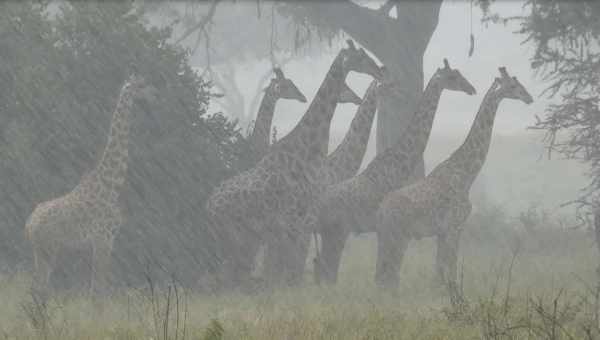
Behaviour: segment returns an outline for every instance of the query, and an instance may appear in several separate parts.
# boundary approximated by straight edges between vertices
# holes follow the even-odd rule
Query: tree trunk
[[[393,145],[402,134],[410,117],[414,112],[424,87],[423,66],[423,56],[430,39],[437,26],[440,7],[443,0],[431,0],[427,1],[397,1],[397,18],[390,17],[386,11],[373,10],[358,5],[351,1],[334,1],[312,5],[314,10],[313,15],[337,28],[341,29],[375,55],[388,68],[398,84],[399,91],[398,95],[385,97],[378,112],[377,131],[377,153],[381,153],[385,149]],[[416,178],[424,177],[424,162],[422,157],[416,169]]]

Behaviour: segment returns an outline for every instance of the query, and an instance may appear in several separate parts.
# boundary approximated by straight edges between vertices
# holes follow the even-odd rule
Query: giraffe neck
[[[306,112],[294,129],[287,135],[277,143],[278,147],[285,148],[292,150],[301,159],[309,163],[318,162],[322,160],[327,154],[329,138],[329,128],[341,91],[343,83],[347,74],[343,69],[342,64],[342,58],[339,54],[332,64],[323,82]]]
[[[129,157],[128,153],[131,112],[133,100],[133,94],[128,89],[127,84],[122,90],[115,110],[112,116],[107,143],[99,163],[96,169],[97,175],[104,185],[111,190],[119,190],[126,178]]]
[[[335,173],[336,181],[342,181],[354,175],[358,170],[362,162],[368,142],[377,106],[377,87],[378,82],[373,80],[366,92],[362,102],[359,107],[351,124],[349,129],[340,145],[327,157],[326,164]]]
[[[449,167],[452,169],[445,169],[454,172],[457,176],[453,178],[455,182],[450,184],[469,189],[476,177],[479,173],[486,159],[490,145],[494,122],[499,104],[502,98],[495,90],[495,83],[488,91],[484,97],[470,130],[463,144],[442,164],[447,164],[441,168]]]
[[[411,176],[414,170],[414,167],[422,155],[424,151],[431,132],[435,115],[443,89],[443,88],[434,75],[429,82],[422,95],[415,112],[404,129],[402,136],[396,143],[379,154],[369,165],[361,175],[371,179],[374,183],[376,188],[383,190],[388,190],[392,187],[396,187],[405,183]]]
[[[269,86],[266,90],[258,111],[252,133],[249,138],[250,145],[254,148],[254,152],[260,157],[266,153],[270,143],[270,132],[274,113],[275,105],[278,99],[273,92],[272,86]]]

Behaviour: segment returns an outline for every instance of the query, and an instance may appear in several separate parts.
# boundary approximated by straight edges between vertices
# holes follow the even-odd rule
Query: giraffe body
[[[374,231],[374,216],[378,206],[387,193],[394,189],[410,184],[415,167],[418,163],[426,146],[432,126],[435,113],[443,90],[461,91],[471,95],[475,93],[475,89],[457,70],[451,69],[445,60],[445,67],[438,69],[429,82],[420,100],[419,104],[404,133],[397,143],[377,156],[360,175],[328,187],[313,207],[322,242],[319,257],[315,261],[315,278],[316,282],[335,283],[343,249],[350,232],[365,232]]]
[[[309,199],[317,188],[319,183],[318,172],[319,166],[326,155],[329,136],[329,127],[335,107],[345,86],[345,78],[348,72],[355,71],[380,77],[380,70],[364,50],[355,48],[349,41],[350,47],[341,51],[335,59],[318,92],[305,114],[297,125],[290,133],[273,145],[263,159],[254,167],[223,183],[213,192],[207,204],[207,209],[214,233],[215,240],[219,246],[218,257],[221,263],[217,273],[217,279],[222,288],[235,288],[248,279],[253,267],[256,255],[261,243],[270,239],[288,243],[294,247],[302,232],[294,227],[300,225],[307,210]]]
[[[373,80],[366,92],[351,123],[349,130],[340,144],[325,160],[319,171],[320,187],[330,185],[349,178],[358,171],[365,153],[377,106],[377,98],[381,85],[377,80]],[[282,247],[276,239],[267,249],[265,264],[266,276],[272,281],[277,281],[276,276],[282,273],[289,272],[288,284],[300,284],[303,274],[310,241],[310,235],[304,232],[303,237],[299,238],[298,253],[287,256],[290,250],[286,247]],[[306,225],[302,230],[311,230]],[[286,259],[292,262],[285,263]]]
[[[502,77],[495,80],[492,86],[485,96],[465,142],[446,160],[438,165],[427,177],[413,184],[389,193],[381,203],[376,215],[376,229],[379,243],[376,268],[376,283],[391,291],[397,287],[399,270],[403,254],[410,240],[436,236],[438,249],[436,257],[438,277],[447,287],[453,303],[459,303],[461,296],[456,285],[456,270],[457,254],[462,224],[468,217],[471,211],[471,204],[469,200],[469,190],[485,161],[491,140],[493,124],[500,101],[505,98],[519,99],[528,104],[532,102],[531,97],[516,78],[509,77],[504,68],[501,68]]]
[[[148,95],[144,80],[137,76],[131,76],[121,90],[117,106],[113,114],[107,143],[101,158],[96,167],[82,177],[79,183],[72,191],[58,198],[38,204],[28,219],[25,227],[28,238],[32,244],[35,268],[34,283],[46,288],[58,257],[62,251],[69,249],[88,249],[92,251],[92,270],[91,287],[92,291],[99,291],[106,288],[106,277],[115,236],[122,224],[123,219],[118,200],[120,191],[126,178],[129,156],[128,152],[130,125],[133,104],[136,99]]]

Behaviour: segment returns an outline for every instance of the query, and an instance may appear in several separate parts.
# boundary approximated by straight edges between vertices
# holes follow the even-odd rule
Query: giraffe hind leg
[[[457,264],[457,260],[460,234],[456,231],[452,231],[446,234],[438,236],[437,265],[438,276],[447,289],[452,305],[460,305],[463,301],[463,294],[458,284],[457,275],[458,277]]]
[[[344,247],[350,233],[338,223],[335,227],[330,227],[324,230],[322,234],[320,257],[317,261],[317,268],[314,269],[318,271],[318,279],[326,284],[332,285],[336,283]]]
[[[377,256],[375,280],[377,285],[389,292],[395,293],[397,291],[399,282],[399,273],[404,255],[409,243],[409,237],[404,232],[403,222],[399,222],[391,216],[387,215],[378,219],[377,232]]]
[[[108,289],[108,272],[110,263],[112,248],[112,242],[108,241],[95,241],[92,247],[92,265],[90,285],[91,294],[106,294]]]
[[[54,251],[48,250],[38,247],[34,247],[33,251],[34,263],[34,271],[32,288],[34,292],[46,296],[51,291],[50,280],[56,264],[56,255]]]

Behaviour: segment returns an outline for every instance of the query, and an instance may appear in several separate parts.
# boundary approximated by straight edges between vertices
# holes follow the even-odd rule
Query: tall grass
[[[473,214],[461,241],[460,264],[464,293],[468,304],[459,310],[451,308],[443,288],[434,284],[434,241],[429,239],[412,242],[403,261],[399,293],[393,296],[378,291],[373,283],[376,244],[373,234],[351,238],[344,254],[339,284],[334,287],[317,287],[310,283],[311,269],[307,270],[306,284],[301,287],[251,295],[234,293],[223,296],[214,296],[185,291],[174,282],[158,288],[150,282],[146,286],[119,292],[99,304],[85,294],[59,293],[42,300],[29,291],[30,282],[29,273],[0,278],[0,337],[14,339],[303,339],[600,339],[598,329],[598,292],[595,273],[598,255],[588,231],[565,229],[558,224],[521,228],[518,221],[491,209]]]

